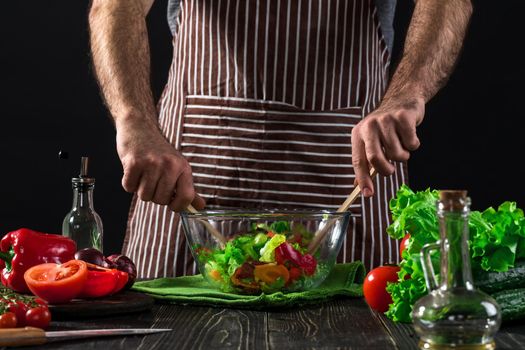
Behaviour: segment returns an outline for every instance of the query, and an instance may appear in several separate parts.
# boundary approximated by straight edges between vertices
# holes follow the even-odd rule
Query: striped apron
[[[177,24],[178,30],[173,39],[174,55],[167,84],[159,103],[159,125],[164,135],[174,147],[181,151],[192,167],[195,189],[207,202],[207,208],[229,207],[246,208],[301,208],[336,209],[353,189],[354,175],[351,156],[351,129],[378,104],[386,88],[389,62],[389,53],[382,36],[373,0],[182,0]],[[135,198],[132,202],[123,252],[137,263],[140,278],[195,274],[196,268],[182,231],[178,215],[165,207]],[[405,164],[397,164],[394,176],[375,178],[376,193],[373,198],[363,199],[351,207],[352,221],[339,256],[339,261],[362,260],[368,268],[388,262],[399,262],[399,243],[389,238],[385,229],[390,223],[388,202],[405,179]]]

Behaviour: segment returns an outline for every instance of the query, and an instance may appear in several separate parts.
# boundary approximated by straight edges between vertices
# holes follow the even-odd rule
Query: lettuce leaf
[[[439,230],[436,212],[436,202],[438,198],[438,191],[428,189],[424,191],[416,192],[412,191],[407,185],[403,185],[399,190],[396,197],[392,198],[389,205],[392,215],[393,222],[387,229],[388,234],[395,239],[402,239],[408,231],[413,236],[417,236],[420,243],[436,241],[439,237]]]
[[[261,247],[260,253],[260,257],[259,261],[271,263],[269,262],[275,262],[275,249],[280,245],[286,241],[286,236],[282,234],[275,234],[269,241],[268,240],[262,249]]]
[[[413,191],[404,184],[390,202],[393,222],[387,229],[388,234],[395,239],[402,239],[407,232],[411,235],[408,247],[402,254],[403,259],[400,264],[399,280],[395,283],[389,283],[387,290],[390,294],[393,301],[386,314],[391,320],[402,322],[410,322],[413,304],[420,298],[428,293],[420,261],[420,251],[423,245],[437,241],[439,237],[439,227],[436,209],[436,204],[439,194],[438,190]],[[503,272],[514,266],[516,259],[525,258],[525,219],[523,211],[517,207],[515,202],[508,201],[501,204],[497,210],[491,207],[482,212],[472,211],[469,218],[469,245],[472,270],[479,270]],[[435,272],[439,273],[439,265],[440,255],[437,251],[432,257]]]
[[[503,272],[514,266],[514,262],[517,256],[521,256],[524,254],[523,247],[520,246],[521,253],[518,249],[520,241],[525,237],[525,219],[523,211],[517,207],[515,202],[504,202],[496,210],[491,207],[487,209],[481,214],[476,213],[473,217],[477,220],[484,220],[486,224],[482,229],[480,224],[474,231],[471,218],[470,222],[471,248],[471,253],[473,260],[473,268],[480,266],[482,270]]]

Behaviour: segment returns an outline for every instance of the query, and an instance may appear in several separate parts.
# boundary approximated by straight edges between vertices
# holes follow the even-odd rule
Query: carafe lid
[[[439,193],[439,200],[442,205],[444,210],[451,211],[462,211],[465,206],[468,202],[467,191],[465,190],[440,190]]]

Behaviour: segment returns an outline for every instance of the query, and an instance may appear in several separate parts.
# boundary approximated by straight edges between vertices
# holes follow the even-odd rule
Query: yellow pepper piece
[[[254,275],[255,279],[264,282],[268,284],[273,284],[280,276],[284,280],[285,284],[289,278],[289,272],[287,268],[283,265],[271,264],[263,264],[261,265],[256,265],[254,271]]]
[[[209,272],[209,277],[217,281],[222,282],[222,277],[219,271],[215,269]]]

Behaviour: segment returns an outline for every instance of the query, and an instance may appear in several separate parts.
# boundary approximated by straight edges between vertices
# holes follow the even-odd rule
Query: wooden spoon
[[[308,247],[308,253],[313,254],[318,248],[320,244],[325,237],[329,230],[335,223],[337,219],[332,219],[323,227],[316,232],[315,233],[313,238]],[[356,185],[353,191],[349,195],[343,203],[337,210],[338,213],[345,212],[353,203],[359,195],[361,191],[360,185]],[[371,178],[374,178],[377,172],[375,168],[371,168],[370,173]]]
[[[225,237],[214,227],[206,220],[202,219],[198,219],[214,237],[219,242],[220,246],[220,248],[224,248],[226,241]],[[194,214],[199,212],[194,208],[191,204],[187,206],[187,211]]]

